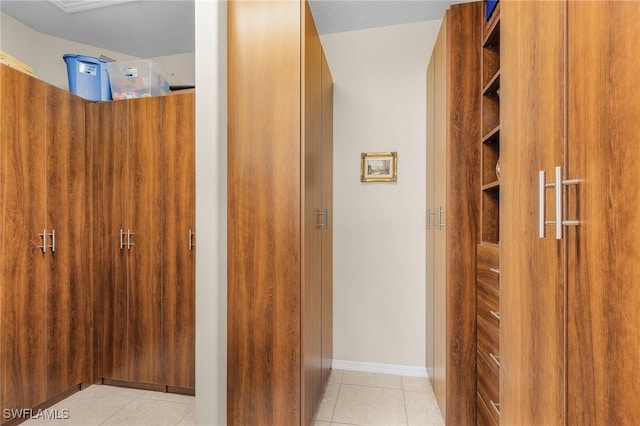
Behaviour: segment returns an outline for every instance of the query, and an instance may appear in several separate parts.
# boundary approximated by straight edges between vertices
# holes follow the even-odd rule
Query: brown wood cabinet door
[[[228,3],[228,208],[227,212],[228,246],[228,291],[227,416],[229,425],[294,425],[300,423],[302,416],[300,411],[301,363],[300,358],[301,284],[301,184],[304,178],[300,171],[301,154],[301,24],[302,10],[299,2],[255,2],[233,1]]]
[[[567,204],[566,219],[579,219],[578,227],[566,227],[565,234],[568,244],[568,383],[567,388],[568,424],[629,425],[640,424],[640,407],[637,396],[640,392],[640,378],[637,367],[640,350],[640,288],[640,217],[638,213],[640,160],[638,138],[640,131],[640,98],[637,93],[640,83],[637,48],[640,44],[640,3],[634,2],[568,2],[568,146],[565,173],[565,179],[580,179],[579,185],[565,187]]]
[[[39,234],[45,229],[45,183],[46,169],[45,146],[45,96],[46,84],[22,73],[0,65],[0,101],[2,113],[0,117],[0,222],[1,229],[0,248],[1,279],[0,332],[0,400],[2,409],[30,408],[46,400],[46,257],[51,254],[42,252],[43,239]]]
[[[120,380],[128,380],[127,344],[128,314],[127,310],[128,304],[126,262],[127,250],[120,247],[120,229],[127,230],[125,222],[125,205],[129,195],[125,183],[128,177],[127,168],[128,121],[129,117],[127,101],[88,103],[87,112],[88,143],[93,151],[92,186],[93,237],[94,245],[93,260],[94,270],[91,275],[94,289],[94,309],[96,317],[95,349],[96,363],[96,373],[98,377]]]
[[[127,340],[128,380],[141,383],[164,384],[162,357],[162,318],[161,257],[164,240],[161,218],[161,130],[162,98],[155,97],[129,101],[128,179],[126,183],[128,196],[126,203],[126,226],[131,232],[131,247],[127,251],[128,315],[127,321],[128,325]]]
[[[444,251],[438,239],[438,251],[443,250],[446,255],[445,272],[446,292],[445,296],[446,316],[446,388],[447,410],[445,416],[449,424],[473,424],[476,420],[476,399],[474,393],[476,386],[475,370],[476,366],[476,246],[479,241],[478,234],[480,196],[479,147],[477,142],[480,138],[480,94],[481,66],[480,55],[481,31],[476,24],[481,21],[482,8],[479,2],[451,6],[447,29],[448,37],[446,56],[446,137],[445,160],[440,163],[446,166],[444,173],[440,164],[436,164],[436,179],[445,175],[445,201],[443,205],[446,237]],[[439,231],[438,238],[445,231]]]
[[[162,303],[163,342],[162,349],[164,358],[163,367],[167,386],[191,389],[195,389],[195,240],[195,228],[195,93],[190,93],[164,97],[162,105],[162,212],[162,226],[164,237],[162,263],[163,276]]]
[[[435,60],[433,55],[427,69],[427,101],[426,110],[427,116],[426,121],[427,125],[426,130],[426,202],[427,212],[426,251],[426,309],[425,313],[426,317],[426,364],[427,374],[433,388],[434,372],[434,259],[434,235],[435,231],[434,222],[434,212],[435,208],[434,193],[435,188],[434,173],[435,114],[436,107],[435,98]]]
[[[436,112],[435,110],[434,145],[433,153],[434,157],[434,205],[436,226],[434,230],[434,261],[433,265],[434,283],[433,295],[434,299],[434,348],[433,389],[441,411],[446,419],[446,368],[447,362],[446,351],[447,345],[446,336],[446,226],[437,225],[446,220],[446,213],[439,213],[446,210],[446,156],[447,122],[446,114],[447,108],[447,28],[449,21],[449,11],[443,21],[434,49],[435,66],[434,71]]]
[[[564,137],[564,43],[565,5],[561,2],[533,2],[501,1],[500,35],[501,85],[500,91],[501,117],[500,144],[501,160],[500,213],[501,226],[500,245],[501,268],[500,289],[500,355],[500,422],[507,425],[559,425],[564,423],[564,328],[563,243],[555,239],[552,227],[547,227],[546,238],[538,238],[538,171],[546,171],[548,183],[554,181],[554,167],[562,164]],[[553,220],[553,190],[547,190],[546,220]]]
[[[331,73],[326,58],[323,52],[322,57],[322,199],[321,206],[327,213],[327,226],[322,232],[322,332],[322,384],[327,382],[333,359],[333,235],[333,83]]]
[[[46,306],[47,340],[47,399],[54,397],[73,386],[83,382],[86,370],[86,328],[87,314],[85,292],[88,280],[87,270],[88,234],[85,164],[85,101],[63,90],[48,86],[46,96],[46,151],[47,171],[46,194],[47,232],[55,232],[55,251],[47,252],[47,302]]]
[[[327,219],[320,215],[322,211],[322,68],[321,60],[322,49],[308,4],[305,2],[304,72],[303,80],[304,84],[304,159],[303,216],[304,236],[302,249],[304,262],[303,267],[304,275],[302,299],[303,308],[302,329],[303,382],[302,386],[304,418],[302,424],[310,424],[322,392],[322,311],[321,307],[322,295],[322,227],[318,224]]]

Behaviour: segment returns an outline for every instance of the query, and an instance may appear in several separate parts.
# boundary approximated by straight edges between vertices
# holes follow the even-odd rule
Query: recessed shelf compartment
[[[483,144],[481,148],[482,150],[482,178],[481,185],[483,185],[481,190],[490,189],[485,186],[495,184],[499,184],[499,178],[496,169],[500,153],[499,141],[496,140],[493,144]]]
[[[489,185],[492,187],[482,190],[482,242],[499,243],[499,185]]]
[[[500,34],[499,3],[497,7],[494,11],[490,19],[486,24],[484,28],[484,38],[482,44],[483,47],[486,48],[494,46],[499,46],[500,40]]]
[[[482,134],[487,134],[500,124],[500,103],[497,94],[491,94],[482,96]]]
[[[482,143],[485,144],[491,144],[497,142],[499,142],[500,126],[501,125],[497,125],[488,133],[482,138]]]
[[[488,82],[483,90],[483,95],[487,96],[490,95],[497,95],[499,99],[500,78],[500,70],[497,70],[496,72],[489,82]]]

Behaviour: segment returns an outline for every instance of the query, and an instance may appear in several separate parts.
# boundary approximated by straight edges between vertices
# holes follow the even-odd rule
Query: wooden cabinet
[[[304,2],[255,2],[233,1],[228,7],[228,348],[228,424],[233,425],[261,424],[265,425],[310,424],[321,397],[332,360],[331,310],[332,296],[331,272],[332,186],[332,81],[308,5]]]
[[[163,366],[165,381],[169,391],[193,391],[195,387],[195,93],[162,97],[162,220],[163,239],[162,250],[162,306]]]
[[[427,257],[427,368],[439,405],[447,424],[474,424],[476,417],[476,247],[478,241],[480,177],[478,171],[479,151],[478,143],[480,128],[480,54],[481,30],[478,24],[482,10],[480,2],[452,6],[446,13],[427,72]]]
[[[98,187],[93,190],[97,200],[95,241],[99,248],[99,256],[104,258],[103,270],[99,270],[97,286],[99,329],[99,348],[96,352],[102,359],[98,374],[104,379],[151,384],[163,383],[161,360],[161,231],[160,163],[161,159],[161,98],[148,98],[143,100],[93,104],[89,106],[92,117],[92,144],[103,146],[94,150],[94,174]]]
[[[124,384],[192,392],[195,386],[194,369],[194,299],[195,295],[193,247],[194,219],[194,96],[190,94],[93,104],[88,105],[90,136],[93,152],[94,255],[96,259],[95,289],[97,376],[107,383]]]
[[[34,78],[2,65],[0,69],[0,107],[2,111],[0,129],[0,223],[2,229],[0,243],[0,260],[2,267],[0,277],[0,391],[1,410],[32,408],[79,385],[86,380],[87,362],[86,352],[87,320],[86,302],[87,272],[85,257],[88,248],[87,237],[85,155],[84,101]]]
[[[631,2],[506,2],[501,7],[502,83],[502,140],[501,226],[509,238],[501,242],[501,276],[500,298],[502,309],[501,338],[501,419],[504,424],[532,425],[633,424],[640,422],[640,409],[635,396],[640,389],[640,378],[634,365],[640,351],[638,278],[640,274],[639,219],[635,202],[638,198],[637,135],[640,129],[640,104],[635,93],[640,82],[635,47],[640,40],[640,4]],[[539,221],[560,221],[558,240],[554,226],[543,226],[545,237],[540,239]],[[546,193],[545,202],[540,202],[540,192]],[[559,185],[545,189],[545,183]]]
[[[477,248],[477,295],[476,300],[477,320],[477,387],[479,404],[477,408],[477,424],[500,423],[499,407],[500,347],[500,247],[501,232],[500,225],[500,97],[500,80],[501,76],[500,57],[500,3],[487,20],[483,14],[479,25],[483,30],[481,50],[482,54],[481,91],[481,128],[479,145],[480,153],[479,165],[481,170],[480,191],[480,243]]]

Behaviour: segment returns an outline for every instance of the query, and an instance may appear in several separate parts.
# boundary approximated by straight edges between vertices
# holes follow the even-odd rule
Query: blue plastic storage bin
[[[66,63],[68,75],[69,87],[70,92],[91,101],[106,101],[112,99],[109,77],[106,65],[108,61],[93,57],[74,54],[66,54],[62,56]]]
[[[486,3],[485,15],[485,19],[488,21],[490,19],[491,15],[496,7],[499,0],[488,0]]]

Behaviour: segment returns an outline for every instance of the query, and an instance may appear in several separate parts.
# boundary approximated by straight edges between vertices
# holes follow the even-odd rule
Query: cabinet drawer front
[[[478,393],[476,394],[477,408],[477,419],[476,426],[498,426],[498,422],[494,416],[496,415],[495,410],[489,407],[488,403],[484,401],[481,395]]]
[[[477,323],[477,350],[482,355],[489,365],[492,371],[496,374],[498,374],[499,368],[499,357],[500,353],[499,336],[496,330],[479,317]]]
[[[477,314],[479,318],[481,318],[497,331],[499,330],[499,317],[500,313],[499,300],[499,292],[497,288],[482,281],[478,280],[477,283]]]
[[[477,390],[479,394],[485,402],[488,409],[496,421],[499,421],[499,406],[495,406],[499,403],[499,377],[491,368],[488,361],[478,352],[477,355]]]
[[[477,248],[477,278],[478,280],[495,287],[497,291],[499,288],[499,277],[500,279],[499,270],[500,266],[499,255],[499,248],[496,246],[489,246],[481,244]]]

